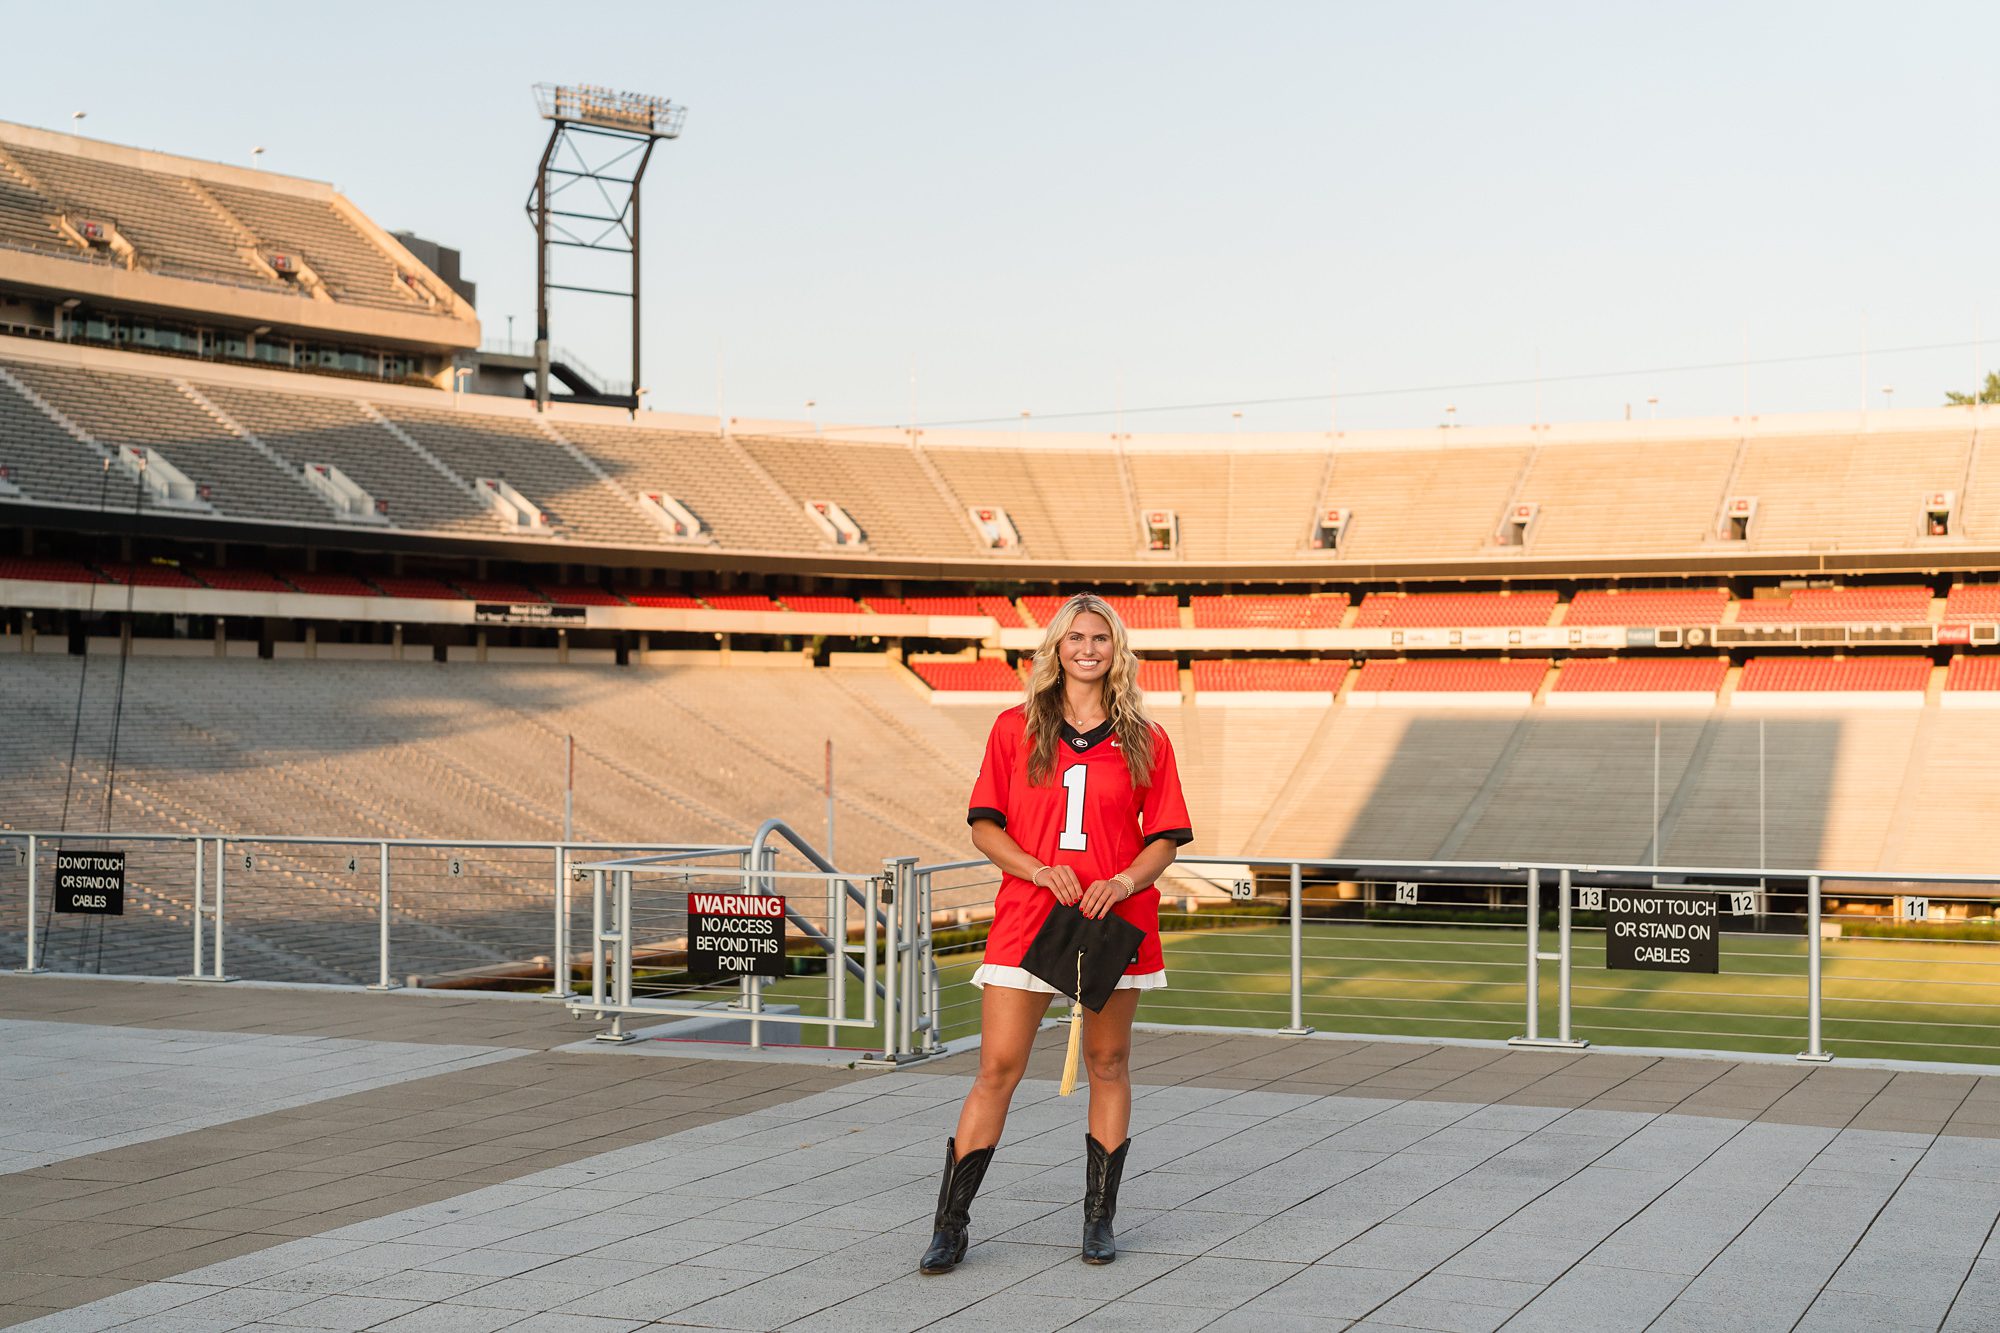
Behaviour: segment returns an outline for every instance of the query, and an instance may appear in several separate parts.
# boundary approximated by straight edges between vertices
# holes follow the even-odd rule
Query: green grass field
[[[1423,927],[1359,921],[1308,921],[1303,941],[1304,1022],[1321,1032],[1504,1039],[1523,1032],[1524,931],[1518,927]],[[1601,933],[1577,931],[1573,969],[1573,1031],[1597,1045],[1689,1048],[1791,1053],[1806,1049],[1805,940],[1783,935],[1724,935],[1718,976],[1605,970]],[[2000,1026],[1991,1007],[2000,997],[2000,947],[1985,943],[1856,938],[1826,941],[1824,952],[1824,1044],[1838,1056],[2000,1064]],[[1170,988],[1143,999],[1141,1021],[1272,1030],[1289,1024],[1289,938],[1283,925],[1165,935]],[[977,1031],[979,993],[968,980],[980,957],[977,945],[941,958],[944,1035],[951,1039]],[[800,977],[772,983],[768,998],[799,1003],[807,1016],[825,1013],[825,981]],[[1542,1033],[1556,1031],[1555,964],[1542,964]],[[838,1032],[833,1044],[858,1048],[881,1043],[862,1029]],[[860,1014],[859,985],[849,985],[850,1014]],[[823,1041],[827,1029],[807,1024],[805,1040]],[[1542,948],[1553,950],[1554,933],[1543,931]]]

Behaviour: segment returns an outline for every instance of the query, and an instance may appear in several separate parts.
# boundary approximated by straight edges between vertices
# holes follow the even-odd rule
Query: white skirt
[[[982,964],[971,977],[971,984],[982,988],[991,985],[1043,994],[1057,994],[1056,988],[1020,967]],[[1152,990],[1167,988],[1166,972],[1162,969],[1151,973],[1122,975],[1114,989]]]

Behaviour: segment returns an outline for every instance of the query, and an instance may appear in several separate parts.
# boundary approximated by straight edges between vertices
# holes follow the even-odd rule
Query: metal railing
[[[969,982],[982,954],[1001,880],[983,859],[930,863],[894,856],[867,873],[837,867],[782,822],[770,821],[741,846],[174,833],[0,833],[0,952],[29,973],[90,971],[221,983],[238,977],[388,989],[409,986],[530,991],[568,1002],[624,1038],[631,1018],[712,1019],[683,1029],[744,1033],[753,1045],[815,1036],[874,1065],[920,1059],[978,1031],[980,994]],[[1170,988],[1147,996],[1141,1019],[1163,1026],[1498,1040],[1530,1046],[1604,1045],[1867,1057],[2000,1064],[2000,876],[1507,862],[1410,862],[1183,856],[1162,880],[1161,928]],[[1603,898],[1610,888],[1702,889],[1718,894],[1719,969],[1714,975],[1607,970]],[[794,968],[782,977],[705,980],[688,975],[686,895],[692,888],[784,895]],[[124,916],[50,915],[57,849],[123,848],[127,866]],[[805,869],[779,869],[781,849],[802,858]]]
[[[677,843],[605,843],[185,833],[98,834],[0,831],[0,940],[15,939],[24,972],[83,971],[219,982],[243,978],[395,988],[535,989],[566,1000],[579,967],[588,964],[572,942],[588,935],[578,924],[575,862],[622,854],[689,852],[738,855],[746,849]],[[53,914],[54,858],[58,848],[125,851],[126,911],[116,917]]]

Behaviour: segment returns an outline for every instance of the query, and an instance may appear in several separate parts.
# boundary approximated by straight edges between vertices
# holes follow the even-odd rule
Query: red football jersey
[[[1054,756],[1054,779],[1043,786],[1030,786],[1024,705],[1003,711],[994,723],[969,804],[968,823],[988,818],[1000,824],[1028,854],[1045,864],[1070,866],[1084,886],[1127,869],[1145,843],[1160,837],[1185,845],[1193,836],[1171,743],[1164,729],[1154,726],[1155,752],[1149,787],[1134,788],[1120,743],[1108,721],[1082,734],[1065,724]],[[1017,966],[1055,901],[1052,891],[1004,873],[983,961],[996,966]],[[1164,970],[1158,931],[1158,889],[1148,886],[1114,906],[1115,913],[1145,930],[1146,938],[1127,973],[1141,975]]]

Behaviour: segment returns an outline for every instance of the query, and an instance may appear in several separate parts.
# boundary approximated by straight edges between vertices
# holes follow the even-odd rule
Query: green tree
[[[1947,391],[1947,405],[1969,406],[1975,403],[1982,405],[2000,404],[2000,371],[1988,372],[1984,385],[1976,396],[1969,394],[1952,391]]]

